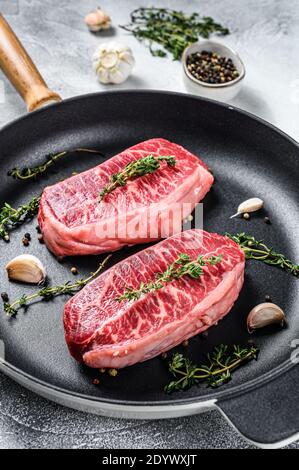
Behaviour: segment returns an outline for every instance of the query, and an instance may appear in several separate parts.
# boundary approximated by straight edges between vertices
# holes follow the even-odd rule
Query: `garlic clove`
[[[110,72],[110,78],[113,82],[115,84],[121,84],[124,80],[124,74],[119,70],[115,69]]]
[[[131,67],[132,66],[136,63],[135,62],[134,58],[130,52],[126,50],[119,53],[119,56],[120,60],[121,60],[128,63]]]
[[[32,284],[42,284],[46,277],[46,272],[44,267],[40,260],[35,256],[26,254],[18,256],[13,259],[6,265],[6,269],[8,276],[9,280],[18,281],[27,283]]]
[[[253,308],[250,312],[247,318],[247,328],[249,333],[251,333],[256,329],[262,328],[271,324],[279,324],[282,326],[286,323],[286,319],[285,315],[283,311],[280,307],[275,304],[271,303],[261,303]]]
[[[233,218],[244,213],[247,213],[254,212],[261,209],[265,203],[259,198],[254,197],[256,198],[251,198],[243,202],[238,206],[237,213],[231,216],[230,218]]]
[[[101,30],[106,30],[110,28],[111,26],[111,19],[105,12],[105,11],[100,8],[97,8],[96,10],[90,13],[85,16],[85,23],[88,27],[90,31],[95,32],[97,32]]]
[[[93,67],[100,82],[105,84],[112,83],[119,84],[125,81],[131,73],[135,61],[131,49],[125,45],[114,41],[102,44],[98,47],[93,56]]]
[[[131,70],[131,66],[127,63],[123,61],[118,63],[117,67],[113,68],[110,72],[110,77],[113,82],[117,84],[121,83],[128,78],[129,75]]]
[[[104,69],[102,66],[101,68],[99,68],[97,72],[99,81],[104,84],[109,84],[110,82],[110,78],[109,71]]]

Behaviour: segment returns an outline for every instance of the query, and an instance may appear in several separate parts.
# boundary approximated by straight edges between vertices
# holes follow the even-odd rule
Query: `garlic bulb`
[[[44,282],[46,276],[46,272],[44,267],[40,260],[35,256],[27,254],[18,256],[10,261],[6,266],[6,268],[9,280],[19,281],[31,284],[40,284]]]
[[[103,9],[99,8],[96,9],[96,10],[86,15],[85,19],[85,23],[88,27],[90,31],[95,32],[97,32],[101,30],[106,30],[110,28],[111,26],[111,18],[107,15]]]
[[[250,334],[254,330],[272,324],[277,323],[283,326],[286,320],[285,315],[282,309],[275,304],[271,303],[261,303],[253,308],[250,312],[247,318],[247,328]]]
[[[239,215],[246,213],[254,212],[262,208],[264,203],[263,202],[260,198],[252,198],[243,202],[238,206],[237,213],[231,216],[230,218],[233,218]]]
[[[125,81],[130,74],[135,62],[131,49],[120,43],[112,42],[110,43],[105,43],[100,45],[96,51],[93,58],[93,66],[100,82],[106,84],[110,83],[119,84]]]

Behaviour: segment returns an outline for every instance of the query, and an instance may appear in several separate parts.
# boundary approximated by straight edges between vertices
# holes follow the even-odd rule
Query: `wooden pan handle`
[[[61,101],[61,97],[56,93],[50,90],[41,76],[31,59],[14,33],[9,25],[0,13],[0,66],[3,71],[9,80],[25,101],[28,111],[32,111],[44,105],[54,101]]]

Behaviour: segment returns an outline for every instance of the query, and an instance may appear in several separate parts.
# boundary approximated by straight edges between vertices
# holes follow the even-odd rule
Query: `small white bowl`
[[[184,50],[182,58],[183,68],[183,77],[186,88],[190,93],[221,101],[228,101],[234,98],[239,92],[242,86],[245,75],[245,67],[240,57],[234,50],[229,47],[217,42],[206,40],[202,41],[199,41],[190,45]],[[187,58],[190,54],[203,51],[214,52],[223,57],[231,59],[239,74],[237,78],[229,82],[218,84],[212,84],[203,82],[195,78],[189,71],[187,67]]]

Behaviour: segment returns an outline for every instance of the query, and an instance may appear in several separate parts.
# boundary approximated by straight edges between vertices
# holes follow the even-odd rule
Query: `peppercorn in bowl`
[[[182,57],[183,67],[183,74],[185,85],[188,91],[194,94],[222,101],[228,101],[234,98],[239,92],[242,86],[245,75],[245,67],[241,59],[237,53],[229,47],[217,42],[207,40],[194,43],[187,47],[184,52]]]

